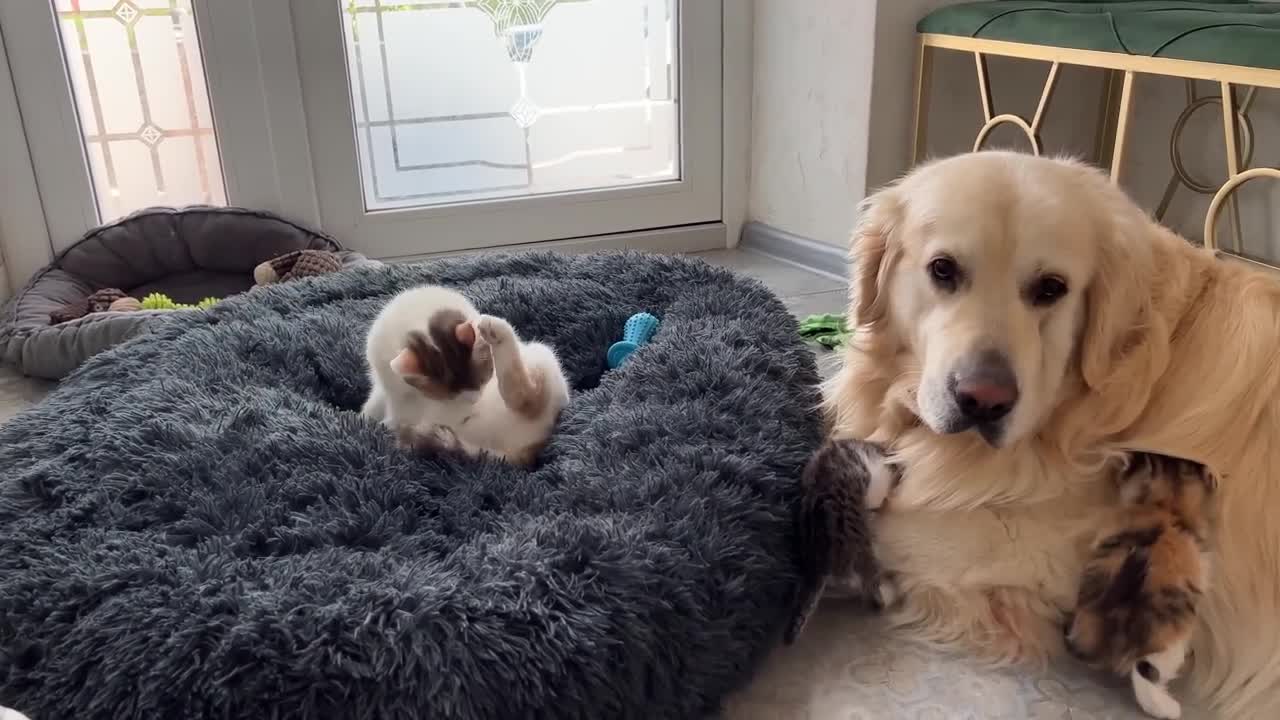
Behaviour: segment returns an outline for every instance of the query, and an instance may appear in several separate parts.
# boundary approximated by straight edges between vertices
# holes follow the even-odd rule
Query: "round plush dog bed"
[[[346,272],[300,284],[285,284],[182,316],[91,360],[44,401],[0,429],[0,701],[34,717],[495,718],[702,718],[749,675],[785,623],[795,576],[792,513],[799,470],[821,437],[815,365],[784,306],[761,285],[695,260],[628,253],[572,257],[538,254],[478,257]],[[525,338],[550,342],[558,351],[576,392],[533,470],[449,455],[414,455],[357,414],[368,390],[363,354],[364,333],[379,308],[397,291],[423,282],[458,286],[484,312],[505,315]],[[605,355],[630,315],[644,309],[662,318],[657,335],[617,370],[605,371]]]
[[[50,312],[87,298],[91,293],[104,288],[118,288],[139,299],[152,292],[165,293],[179,303],[195,303],[207,297],[224,297],[249,290],[254,284],[253,269],[260,263],[293,250],[311,249],[340,252],[344,268],[371,262],[358,253],[345,252],[334,239],[268,213],[237,208],[195,206],[181,209],[149,208],[91,231],[42,271],[17,295],[0,319],[0,361],[10,362],[29,375],[51,379],[62,378],[89,357],[132,336],[157,318],[169,316],[172,311],[103,312],[51,326]]]

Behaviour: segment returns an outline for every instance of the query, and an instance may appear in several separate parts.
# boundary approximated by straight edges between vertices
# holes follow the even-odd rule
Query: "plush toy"
[[[647,343],[655,333],[660,321],[654,316],[645,312],[640,312],[630,317],[625,324],[622,340],[613,344],[608,350],[606,359],[609,369],[616,369],[640,346]]]
[[[50,324],[57,324],[81,318],[91,313],[110,311],[112,304],[127,296],[119,288],[105,288],[96,291],[83,300],[70,303],[50,312]]]
[[[847,327],[847,321],[845,315],[829,314],[811,315],[800,322],[800,333],[803,338],[810,340],[831,349],[836,349],[843,345],[852,334]]]
[[[326,274],[342,270],[342,261],[335,252],[308,249],[290,252],[260,264],[254,270],[254,277],[256,285],[264,285],[306,277]]]
[[[88,312],[92,313],[109,311],[111,306],[114,302],[128,296],[122,290],[115,288],[107,288],[95,292],[87,298],[88,308]]]
[[[88,304],[86,300],[70,303],[50,312],[50,324],[59,324],[80,318],[88,314]]]
[[[164,293],[150,293],[141,300],[129,296],[117,288],[106,288],[93,293],[83,300],[68,304],[50,313],[50,324],[57,324],[80,318],[92,313],[107,312],[129,312],[146,310],[207,309],[219,301],[219,298],[207,297],[195,304],[177,303]]]
[[[109,310],[113,312],[127,312],[138,311],[142,309],[141,301],[132,297],[127,296],[117,299],[109,305]]]

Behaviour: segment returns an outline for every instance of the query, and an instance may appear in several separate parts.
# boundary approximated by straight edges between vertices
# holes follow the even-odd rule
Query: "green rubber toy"
[[[799,323],[800,336],[830,349],[836,349],[844,345],[852,334],[847,325],[846,316],[839,314],[821,314],[808,316]]]

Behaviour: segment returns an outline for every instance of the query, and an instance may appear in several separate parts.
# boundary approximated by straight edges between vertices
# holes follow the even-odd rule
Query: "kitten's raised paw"
[[[515,337],[514,328],[505,320],[496,316],[483,315],[476,322],[476,328],[481,339],[490,346],[499,346]]]

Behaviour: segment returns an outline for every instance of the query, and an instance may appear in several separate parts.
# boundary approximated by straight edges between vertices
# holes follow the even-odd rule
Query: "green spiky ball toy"
[[[218,302],[219,298],[207,297],[195,304],[177,303],[168,296],[162,293],[150,293],[141,300],[142,310],[167,310],[190,309],[208,309]]]

